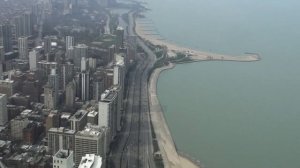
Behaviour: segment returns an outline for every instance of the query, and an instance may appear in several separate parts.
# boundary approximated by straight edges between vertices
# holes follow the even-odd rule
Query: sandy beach
[[[145,40],[148,41],[153,44],[157,45],[166,46],[168,50],[168,52],[177,53],[186,53],[190,55],[189,58],[194,61],[203,61],[214,60],[227,61],[231,61],[248,62],[261,60],[259,55],[254,53],[242,55],[240,56],[234,56],[222,54],[213,53],[205,52],[185,47],[180,46],[167,41],[160,37],[154,32],[152,32],[147,29],[148,23],[146,25],[143,19],[137,18],[136,19],[135,26],[136,24],[135,30],[138,35]]]

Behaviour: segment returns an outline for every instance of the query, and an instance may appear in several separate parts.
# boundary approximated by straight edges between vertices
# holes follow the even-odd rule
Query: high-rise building
[[[6,96],[9,97],[13,95],[16,91],[16,83],[14,81],[7,79],[5,80],[0,80],[0,93],[8,95]]]
[[[87,123],[87,116],[88,112],[85,110],[78,110],[70,119],[71,125],[71,129],[77,132],[78,131],[83,130]]]
[[[54,90],[51,86],[47,85],[44,88],[44,104],[46,108],[51,109],[55,109],[57,108],[56,99],[56,94]]]
[[[124,48],[124,28],[120,26],[118,26],[116,30],[116,39],[117,37],[116,41],[116,45],[118,51],[120,48]]]
[[[56,113],[51,112],[50,115],[49,113],[46,119],[45,126],[46,131],[47,131],[51,128],[58,128],[59,126],[60,115]]]
[[[29,52],[29,66],[31,71],[36,71],[37,69],[37,54],[36,50],[33,50]]]
[[[58,101],[59,84],[58,74],[57,76],[56,71],[56,69],[51,69],[51,72],[49,76],[48,75],[48,80],[47,87],[51,88],[52,92],[49,90],[48,90],[49,92],[50,100],[53,99],[53,107],[50,109],[55,109],[57,107]],[[46,98],[46,95],[45,96]]]
[[[75,140],[75,131],[73,130],[67,129],[63,127],[59,127],[61,128],[51,128],[49,129],[47,134],[48,138],[48,143],[49,153],[53,155],[58,151],[61,149],[68,150],[74,150]]]
[[[114,90],[106,90],[101,96],[101,101],[99,101],[98,112],[98,126],[103,127],[107,127],[109,128],[111,133],[111,137],[108,139],[112,140],[115,136],[117,131],[117,118],[118,110],[117,112],[118,106],[118,93]]]
[[[71,62],[66,62],[66,63],[61,65],[60,81],[60,85],[59,83],[61,89],[64,90],[66,89],[66,85],[71,81],[73,80],[74,72],[74,64],[69,63]]]
[[[52,48],[51,44],[52,40],[50,36],[46,36],[46,38],[45,36],[43,42],[44,40],[44,52],[45,54],[49,54],[51,50],[51,46]]]
[[[71,47],[73,47],[75,43],[74,42],[74,37],[72,36],[66,36],[66,51]]]
[[[12,51],[12,26],[8,24],[2,24],[4,25],[0,25],[0,46],[3,46],[4,48],[5,53],[8,52]]]
[[[102,93],[107,89],[105,86],[106,81],[104,80],[106,80],[106,76],[104,72],[102,71],[98,71],[94,73],[92,79],[93,79],[92,84],[93,90],[92,92],[93,96],[93,100],[99,101]]]
[[[75,46],[74,49],[74,60],[73,58],[74,64],[75,66],[80,68],[81,64],[81,61],[82,57],[87,57],[88,55],[88,46],[87,46],[84,44],[79,44]]]
[[[78,131],[75,136],[75,162],[76,166],[79,166],[81,159],[84,155],[92,153],[93,154],[100,155],[101,157],[105,157],[107,150],[108,143],[107,142],[106,138],[107,130],[106,128],[102,128],[90,126],[89,128],[89,126],[82,131]]]
[[[22,15],[23,16],[17,16],[19,17],[15,18],[15,24],[16,34],[16,38],[18,38],[22,36],[26,36],[28,37],[32,35],[33,29],[33,25],[32,14],[28,12],[27,12]]]
[[[1,64],[5,62],[5,54],[4,47],[0,45],[0,62]]]
[[[28,41],[27,37],[26,37],[22,36],[24,37],[19,37],[18,40],[18,44],[19,58],[24,60],[28,60]]]
[[[75,50],[73,46],[70,46],[70,47],[66,49],[66,59],[70,60],[74,60],[75,58]]]
[[[90,93],[89,95],[90,89],[90,84],[89,86],[90,80],[90,76],[88,68],[88,62],[86,58],[84,57],[82,57],[81,64],[81,74],[80,72],[81,80],[81,99],[82,101],[86,101],[90,99]]]
[[[93,125],[98,125],[98,112],[96,111],[90,111],[87,116],[87,123],[89,123]]]
[[[74,80],[72,80],[66,87],[65,102],[66,106],[69,107],[74,107],[76,92],[76,84]]]
[[[6,107],[7,103],[7,96],[4,94],[0,94],[0,124],[1,126],[5,125],[8,121],[8,117],[7,106]]]
[[[50,62],[43,60],[41,61],[39,61],[37,65],[38,67],[38,72],[39,78],[43,80],[47,80],[49,75],[50,75],[51,71],[51,69],[56,69],[58,68],[58,64],[55,62]]]
[[[66,150],[60,149],[53,157],[53,168],[74,168],[75,164],[74,161],[73,157],[74,159],[74,154],[72,150]]]
[[[22,140],[23,138],[23,129],[27,127],[27,126],[30,122],[27,117],[25,117],[17,116],[17,117],[11,120],[10,123],[11,136],[13,140]]]

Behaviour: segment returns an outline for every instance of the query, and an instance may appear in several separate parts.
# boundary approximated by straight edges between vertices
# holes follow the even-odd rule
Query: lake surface
[[[201,50],[227,54],[240,55],[246,52],[258,52],[262,57],[262,61],[249,63],[231,62],[203,62],[179,65],[174,69],[161,73],[158,84],[158,95],[171,131],[177,146],[180,150],[198,159],[208,168],[300,168],[300,46],[300,2],[295,0],[214,0],[146,0],[151,11],[146,14],[152,20],[162,37],[179,44]]]

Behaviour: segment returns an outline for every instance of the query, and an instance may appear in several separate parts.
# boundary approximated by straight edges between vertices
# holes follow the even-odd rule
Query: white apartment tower
[[[66,36],[66,51],[70,48],[74,46],[74,37],[72,36]]]

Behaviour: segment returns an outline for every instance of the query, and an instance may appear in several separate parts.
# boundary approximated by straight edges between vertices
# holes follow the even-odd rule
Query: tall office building
[[[84,130],[80,131],[77,132],[75,136],[75,163],[77,167],[80,163],[82,157],[87,154],[94,154],[102,156],[100,157],[105,157],[107,150],[108,145],[106,138],[107,130],[106,128],[102,128],[90,126],[87,126]]]
[[[46,108],[51,109],[55,109],[57,108],[56,99],[56,94],[54,90],[51,86],[47,85],[44,88],[44,104]]]
[[[27,12],[22,15],[23,16],[17,16],[19,17],[15,18],[15,26],[16,34],[16,38],[18,38],[22,36],[26,36],[28,37],[32,35],[33,29],[33,25],[32,14],[28,12]]]
[[[71,129],[77,132],[78,131],[83,130],[87,123],[87,116],[88,112],[85,110],[80,110],[76,112],[70,119],[71,125]]]
[[[37,51],[35,50],[33,50],[29,52],[29,66],[31,71],[36,71],[37,69]]]
[[[89,71],[84,71],[86,72],[82,72],[80,73],[81,83],[81,99],[82,101],[86,101],[90,100],[90,75]]]
[[[27,37],[19,37],[18,40],[18,44],[19,58],[24,60],[28,60],[28,41]]]
[[[5,62],[5,54],[4,47],[0,45],[0,62],[1,64]]]
[[[59,83],[59,79],[57,74],[56,73],[56,69],[51,69],[51,72],[49,76],[48,77],[48,86],[51,87],[54,93],[53,98],[54,98],[53,102],[54,101],[53,103],[55,104],[54,107],[56,108],[58,103],[58,99]]]
[[[72,80],[66,87],[65,102],[66,106],[69,107],[74,107],[75,102],[76,90],[76,84],[74,80]]]
[[[23,138],[23,129],[27,127],[27,125],[31,122],[28,119],[28,117],[17,116],[17,117],[11,120],[10,122],[10,126],[11,136],[13,140],[22,140]]]
[[[50,112],[47,117],[46,119],[45,126],[46,132],[51,128],[58,128],[59,126],[59,121],[60,115],[56,112],[57,113],[53,112]]]
[[[59,83],[61,89],[64,90],[66,89],[66,85],[71,81],[73,80],[74,72],[74,64],[69,63],[71,62],[66,62],[66,63],[61,65],[60,81],[60,85]]]
[[[116,44],[117,50],[121,49],[119,48],[124,48],[124,28],[119,26],[118,26],[116,30],[116,37],[117,35]]]
[[[14,93],[15,95],[16,89],[16,82],[13,81],[8,79],[4,79],[6,80],[0,80],[0,93],[8,95],[6,96],[9,97],[13,95]]]
[[[66,54],[65,55],[66,59],[70,60],[74,60],[75,56],[75,51],[74,46],[70,46],[67,50],[66,48]]]
[[[55,62],[50,62],[43,60],[41,62],[40,60],[37,64],[38,68],[38,72],[39,78],[41,78],[43,80],[47,80],[49,75],[50,75],[51,71],[51,69],[56,69],[58,68],[58,64]]]
[[[66,36],[66,51],[71,47],[73,47],[75,43],[74,42],[74,37],[72,36]]]
[[[12,26],[8,24],[2,24],[4,25],[0,25],[0,46],[3,46],[4,48],[5,53],[8,52],[12,51]]]
[[[90,84],[89,86],[90,80],[90,76],[88,68],[88,62],[86,58],[84,57],[82,57],[81,62],[81,71],[80,75],[81,79],[81,99],[82,101],[86,101],[90,99],[90,93],[89,95],[90,89]]]
[[[8,121],[8,117],[7,106],[6,107],[7,103],[7,96],[4,94],[0,94],[0,124],[1,126],[5,125]]]
[[[61,149],[68,150],[74,150],[75,140],[75,131],[73,130],[67,129],[63,127],[59,127],[61,128],[50,128],[48,131],[47,135],[48,139],[48,143],[49,153],[53,155],[58,151]]]
[[[87,59],[88,53],[88,46],[87,46],[84,44],[79,44],[75,46],[74,49],[74,59],[73,57],[74,64],[75,66],[80,68],[81,66],[81,61],[82,57],[86,57]]]
[[[100,101],[101,95],[107,88],[105,86],[106,80],[106,76],[104,72],[102,71],[98,71],[94,73],[92,79],[93,79],[92,84],[93,90],[92,92],[93,96],[93,100]]]
[[[115,136],[117,131],[117,126],[118,120],[117,122],[118,106],[118,93],[114,90],[106,90],[101,96],[101,101],[99,101],[98,112],[98,126],[102,127],[106,127],[110,128],[111,135],[112,136],[108,138],[112,141]]]
[[[51,39],[52,41],[51,37],[47,36],[43,38],[45,39],[43,41],[44,45],[44,52],[45,54],[49,54],[51,50],[51,46],[52,48],[51,43],[52,42]]]

